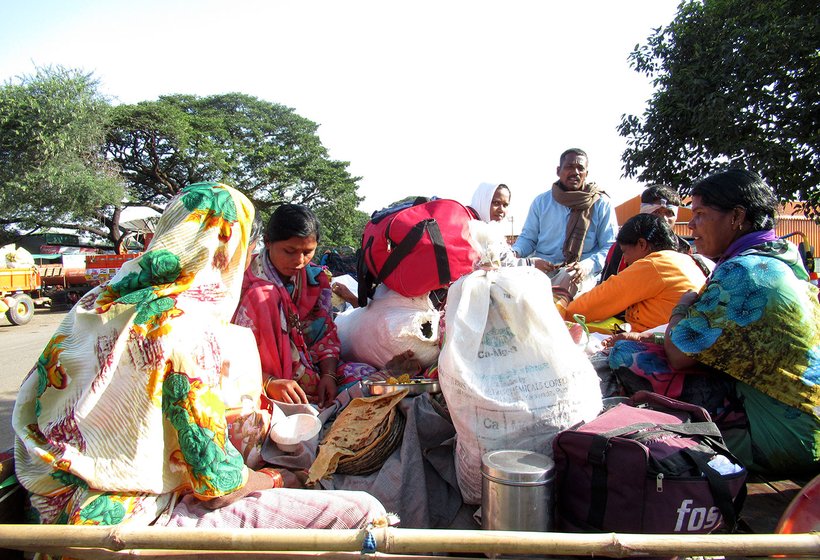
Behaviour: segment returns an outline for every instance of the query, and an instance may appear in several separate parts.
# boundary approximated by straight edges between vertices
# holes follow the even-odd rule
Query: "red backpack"
[[[373,213],[364,230],[358,261],[359,302],[362,307],[373,294],[376,286],[382,282],[393,291],[408,297],[420,296],[447,286],[463,275],[471,272],[478,255],[471,243],[468,224],[470,220],[477,219],[475,213],[455,200],[420,198]]]

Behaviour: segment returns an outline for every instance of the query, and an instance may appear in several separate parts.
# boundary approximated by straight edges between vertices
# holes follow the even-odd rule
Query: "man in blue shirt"
[[[588,157],[583,150],[575,148],[564,151],[560,158],[557,173],[559,180],[552,185],[551,189],[537,196],[533,201],[521,233],[513,246],[513,250],[518,257],[539,257],[551,263],[555,269],[564,267],[576,286],[598,274],[602,269],[608,250],[615,240],[618,228],[615,212],[608,196],[593,183],[587,183]]]

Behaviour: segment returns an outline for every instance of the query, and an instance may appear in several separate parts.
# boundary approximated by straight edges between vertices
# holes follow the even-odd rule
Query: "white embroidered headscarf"
[[[239,300],[254,209],[249,200],[233,188],[214,182],[186,186],[168,205],[159,222],[153,240],[145,253],[125,263],[110,281],[87,292],[63,320],[19,390],[12,418],[16,437],[16,466],[19,480],[32,494],[32,501],[44,520],[60,514],[87,515],[82,504],[67,504],[71,496],[92,491],[166,496],[179,489],[189,489],[203,497],[224,495],[243,485],[248,476],[241,457],[227,440],[225,413],[219,389],[224,356],[220,332],[226,327]],[[119,497],[118,515],[129,515],[146,507],[129,505]]]
[[[492,200],[499,185],[499,183],[488,183],[482,182],[477,188],[472,197],[472,200],[470,206],[478,213],[481,220],[489,223],[491,220],[490,213]]]

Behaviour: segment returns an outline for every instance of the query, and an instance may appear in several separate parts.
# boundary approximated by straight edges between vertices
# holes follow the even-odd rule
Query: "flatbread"
[[[310,468],[306,484],[311,487],[323,478],[327,478],[335,472],[341,457],[351,457],[368,448],[389,430],[390,413],[409,391],[405,389],[400,391],[372,397],[354,398],[338,416],[319,446],[317,456]]]

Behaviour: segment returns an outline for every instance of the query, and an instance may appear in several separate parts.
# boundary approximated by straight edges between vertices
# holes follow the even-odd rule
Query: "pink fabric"
[[[652,386],[653,392],[675,399],[680,399],[683,389],[684,381],[687,371],[674,370],[669,366],[663,346],[648,342],[641,342],[629,347],[635,354],[625,359],[627,368],[636,375],[648,381]],[[627,346],[623,345],[618,348],[618,352],[623,352]],[[650,354],[654,358],[647,358]],[[624,351],[623,356],[628,356]]]
[[[348,386],[369,378],[378,371],[374,366],[360,362],[340,362],[336,370],[337,377],[340,381],[338,386],[341,388]]]
[[[265,278],[260,263],[254,262],[245,273],[241,300],[234,317],[234,323],[251,328],[255,334],[260,355],[263,374],[280,379],[296,379],[309,396],[315,396],[319,375],[315,364],[327,358],[339,358],[340,344],[332,316],[330,304],[330,284],[326,273],[315,267],[301,270],[294,278],[292,296],[278,278]],[[313,340],[308,331],[321,334]],[[309,273],[316,280],[311,283],[308,277]],[[255,261],[265,257],[259,255]]]
[[[175,507],[166,526],[173,527],[255,528],[270,529],[351,529],[362,528],[375,519],[387,515],[384,508],[371,494],[356,491],[305,490],[287,489],[273,489],[250,494],[228,506],[214,510],[207,509],[200,500],[188,495]]]

